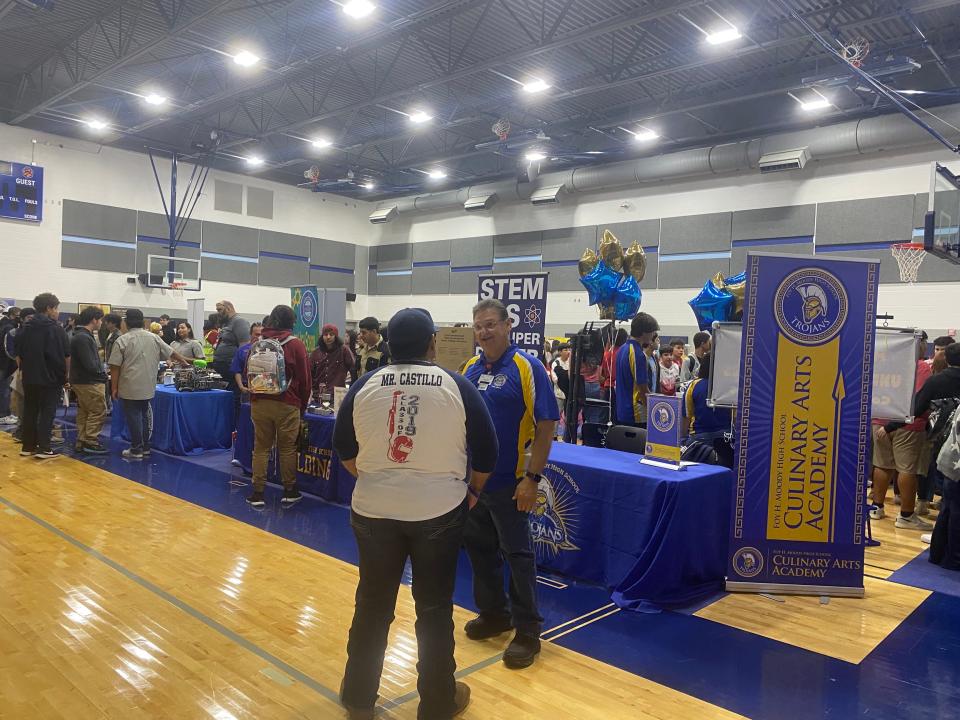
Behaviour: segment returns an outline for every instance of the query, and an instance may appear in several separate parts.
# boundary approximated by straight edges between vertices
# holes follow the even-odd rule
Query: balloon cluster
[[[598,305],[601,319],[629,320],[639,311],[642,295],[639,285],[644,276],[646,268],[646,258],[643,249],[636,240],[625,252],[614,234],[605,229],[598,252],[586,248],[578,263],[579,280],[587,290],[590,305]]]
[[[742,319],[746,275],[745,272],[734,276],[724,278],[723,274],[718,272],[714,277],[707,281],[698,295],[689,302],[701,330],[707,330],[714,321],[737,321]]]

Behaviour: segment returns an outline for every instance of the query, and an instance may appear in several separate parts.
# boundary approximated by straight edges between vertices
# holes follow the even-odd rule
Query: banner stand
[[[504,304],[512,324],[510,340],[523,351],[543,361],[543,348],[545,337],[545,330],[548,272],[538,272],[503,274],[483,274],[478,276],[478,300],[497,299]]]

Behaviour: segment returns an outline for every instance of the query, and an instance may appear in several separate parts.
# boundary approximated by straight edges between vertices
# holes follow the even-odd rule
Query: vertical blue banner
[[[478,300],[491,299],[500,300],[505,306],[512,322],[511,341],[517,345],[524,351],[542,360],[545,331],[546,305],[548,272],[543,272],[490,275],[479,275]]]
[[[295,315],[295,324],[293,334],[303,342],[306,347],[308,354],[316,348],[319,341],[319,323],[320,311],[318,293],[316,286],[293,286],[291,290],[291,305]]]
[[[879,262],[868,260],[748,253],[738,420],[738,455],[727,584],[727,590],[863,596],[865,484],[868,460],[876,302]]]
[[[33,165],[0,161],[0,217],[38,222],[42,221],[43,193],[43,168]]]
[[[682,422],[681,424],[683,397],[655,394],[647,394],[648,413],[647,434],[643,462],[679,469],[681,453],[680,446]]]

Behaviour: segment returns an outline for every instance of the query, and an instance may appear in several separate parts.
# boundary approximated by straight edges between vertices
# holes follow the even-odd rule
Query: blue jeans
[[[15,368],[8,373],[6,370],[0,369],[0,417],[5,417],[10,415],[10,385]],[[0,358],[0,362],[3,362],[3,358]]]
[[[122,399],[123,412],[131,438],[131,452],[141,452],[149,447],[150,417],[150,400],[136,400]]]
[[[529,514],[518,510],[512,497],[515,487],[508,487],[481,494],[477,504],[469,513],[465,534],[465,545],[473,568],[474,599],[481,615],[493,618],[511,618],[515,629],[524,634],[539,636],[543,620],[538,611],[536,592],[536,563],[529,523]],[[508,598],[504,588],[504,560],[510,569],[510,589]]]
[[[457,564],[467,512],[466,501],[446,514],[429,520],[413,522],[367,517],[351,511],[351,523],[359,550],[359,582],[356,593],[356,605],[347,648],[348,655],[341,699],[346,704],[360,708],[373,708],[376,703],[390,626],[393,620],[398,590],[408,557],[412,567],[412,590],[416,612],[415,628],[418,651],[418,690],[420,697],[418,719],[451,717],[455,709],[453,595]]]

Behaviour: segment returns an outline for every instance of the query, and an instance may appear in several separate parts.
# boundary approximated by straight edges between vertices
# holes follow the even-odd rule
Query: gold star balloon
[[[593,249],[586,248],[578,262],[578,271],[581,278],[588,274],[595,268],[599,261],[599,257]]]
[[[637,283],[641,282],[645,274],[646,266],[646,261],[645,252],[636,239],[624,254],[623,269],[624,273],[631,275]]]
[[[724,290],[733,295],[735,302],[734,315],[742,313],[744,303],[745,289],[745,281],[729,284],[725,280],[722,272],[717,272],[710,280],[718,290]]]
[[[600,258],[609,267],[619,274],[623,269],[623,249],[619,241],[613,233],[608,230],[604,230],[598,253]]]

